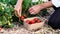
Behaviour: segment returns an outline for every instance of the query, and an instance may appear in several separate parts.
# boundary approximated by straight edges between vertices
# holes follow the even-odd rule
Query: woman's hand
[[[29,8],[29,10],[28,10],[30,14],[35,14],[39,13],[41,9],[40,5],[34,5],[36,6],[31,6],[33,7]]]
[[[17,17],[21,17],[22,8],[22,4],[23,0],[18,0],[15,6],[14,11],[15,9],[15,14]]]
[[[37,14],[38,13],[43,9],[53,6],[52,1],[48,1],[48,2],[41,4],[33,6],[30,8],[29,8],[28,12],[29,10],[30,14]]]
[[[22,7],[23,6],[16,5],[14,9],[15,10],[15,14],[17,17],[21,17]]]

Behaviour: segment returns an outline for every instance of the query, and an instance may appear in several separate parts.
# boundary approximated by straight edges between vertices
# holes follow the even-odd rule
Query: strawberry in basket
[[[41,20],[37,18],[35,18],[31,20],[26,20],[26,23],[30,24],[39,23],[41,22]]]
[[[24,27],[29,30],[32,31],[38,30],[39,29],[43,27],[45,22],[46,21],[41,20],[44,18],[41,19],[40,17],[30,17],[32,18],[28,18],[24,19]]]

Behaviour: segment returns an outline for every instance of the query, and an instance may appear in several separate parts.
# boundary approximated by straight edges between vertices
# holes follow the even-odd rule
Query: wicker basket
[[[38,29],[42,28],[45,22],[46,21],[42,21],[44,20],[40,19],[40,17],[31,17],[33,18],[28,18],[24,19],[24,27],[29,30],[32,31],[34,31]],[[39,18],[41,21],[42,22],[38,23],[30,24],[26,23],[26,20],[31,20],[35,18]]]

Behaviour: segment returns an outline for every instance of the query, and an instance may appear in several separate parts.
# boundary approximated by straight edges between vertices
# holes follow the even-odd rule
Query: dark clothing
[[[60,29],[60,7],[58,8],[56,8],[55,11],[51,16],[48,22],[48,26],[49,24],[52,28],[56,29]]]

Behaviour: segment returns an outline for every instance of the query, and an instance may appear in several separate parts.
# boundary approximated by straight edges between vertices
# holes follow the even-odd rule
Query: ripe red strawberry
[[[42,20],[38,20],[37,23],[40,23],[41,21]]]
[[[26,17],[22,16],[20,17],[23,19]]]
[[[30,24],[32,24],[31,20],[29,23]]]
[[[32,19],[35,20],[36,23],[39,19],[37,18]]]
[[[36,22],[33,20],[31,20],[31,23],[34,24]]]
[[[23,16],[21,16],[21,20],[24,21],[25,17]]]
[[[29,25],[30,21],[31,20],[26,20],[26,24],[27,22]]]

